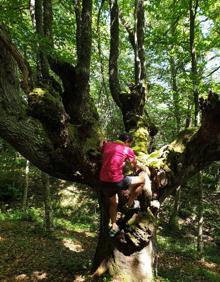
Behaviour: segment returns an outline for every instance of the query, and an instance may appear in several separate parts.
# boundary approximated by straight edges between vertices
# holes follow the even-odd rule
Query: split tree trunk
[[[100,276],[107,271],[116,279],[119,281],[144,282],[148,282],[153,281],[153,266],[156,255],[155,250],[155,240],[154,238],[156,226],[156,220],[150,211],[143,208],[141,212],[135,212],[125,215],[119,211],[118,225],[120,226],[121,230],[114,238],[110,238],[108,234],[109,227],[108,205],[104,197],[100,192],[100,207],[101,211],[99,237],[96,252],[93,263],[92,271],[94,280],[95,281],[96,277]]]

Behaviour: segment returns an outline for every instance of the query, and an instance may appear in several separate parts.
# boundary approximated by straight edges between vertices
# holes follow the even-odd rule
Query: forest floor
[[[66,281],[85,281],[84,278],[88,275],[87,271],[94,253],[96,242],[94,235],[89,232],[77,232],[65,230],[56,230],[51,237],[38,230],[38,227],[33,226],[33,223],[22,221],[16,222],[12,221],[1,223],[0,238],[0,282],[17,281]]]
[[[91,281],[89,274],[89,270],[91,266],[91,261],[93,257],[96,244],[96,238],[93,233],[87,231],[83,232],[70,231],[61,229],[54,232],[52,237],[45,234],[36,226],[29,222],[23,221],[7,221],[1,222],[0,239],[0,282],[27,281],[75,282]],[[197,260],[190,256],[174,250],[165,250],[160,252],[159,263],[158,267],[159,275],[156,281],[176,282],[180,281],[215,282],[220,281],[220,263],[216,263],[211,261],[203,261]],[[110,281],[107,277],[99,281]]]
[[[54,230],[50,235],[44,231],[42,222],[38,213],[39,209],[30,209],[26,217],[17,211],[8,210],[7,212],[0,212],[0,282],[26,281],[77,282],[85,282],[92,281],[89,274],[95,250],[97,238],[97,222],[96,205],[93,201],[88,209],[88,200],[86,205],[81,204],[80,211],[75,209],[73,217],[71,209],[67,205],[62,206],[62,212],[56,214],[56,224]],[[213,245],[209,245],[205,250],[205,260],[203,261],[197,259],[195,255],[194,245],[175,236],[160,234],[158,237],[159,247],[158,276],[156,282],[220,282],[220,249]],[[64,193],[69,199],[70,193],[76,197],[77,191],[69,187],[68,194],[66,188]],[[87,191],[83,194],[78,194],[78,203],[84,203],[84,197],[88,196]],[[112,281],[107,276],[98,281]]]

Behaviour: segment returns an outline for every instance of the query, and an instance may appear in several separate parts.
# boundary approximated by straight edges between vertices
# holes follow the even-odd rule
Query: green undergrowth
[[[19,210],[20,209],[14,210],[11,209],[4,212],[0,210],[0,221],[17,221],[22,220],[26,221],[33,222],[40,225],[43,224],[42,211],[41,209],[31,207],[25,211]]]
[[[91,190],[86,187],[77,187],[66,184],[52,195],[53,217],[53,226],[51,232],[46,231],[44,223],[44,207],[41,199],[41,195],[36,196],[33,202],[30,198],[28,203],[29,207],[23,212],[20,207],[21,203],[14,203],[11,205],[1,202],[0,205],[0,282],[19,281],[51,281],[56,282],[67,281],[88,281],[93,257],[95,251],[98,226],[98,212],[97,201]]]
[[[29,206],[25,212],[21,210],[18,205],[11,205],[0,203],[0,282],[19,281],[50,281],[57,282],[90,281],[90,271],[97,241],[98,225],[99,217],[97,200],[90,190],[86,187],[81,188],[66,184],[54,194],[52,203],[53,207],[53,219],[54,225],[51,233],[46,232],[44,225],[44,209],[39,197],[35,205],[30,201]],[[179,230],[168,228],[163,224],[159,229],[157,238],[159,255],[158,264],[158,277],[155,278],[155,282],[220,282],[220,249],[211,241],[205,243],[204,250],[204,261],[198,259],[196,248],[196,237],[193,235],[189,226],[182,224]],[[96,281],[102,282],[113,281],[107,274]],[[213,219],[212,226],[218,227],[218,221]]]
[[[56,194],[52,195],[52,210],[53,230],[60,229],[80,231],[87,231],[96,232],[99,220],[98,209],[98,205],[97,200],[91,190],[87,187],[80,188],[73,185],[69,185],[61,189]],[[29,206],[26,210],[22,210],[19,203],[15,204],[11,206],[2,202],[0,204],[0,222],[5,221],[26,221],[32,223],[40,228],[44,229],[44,207],[40,196],[37,200],[35,196],[35,202],[28,201]]]
[[[196,244],[195,240],[191,240],[182,238],[175,235],[171,236],[172,235],[167,236],[160,234],[157,237],[159,253],[159,257],[158,272],[159,275],[156,281],[161,282],[189,282],[193,281],[200,282],[220,282],[220,253],[216,246],[212,244],[205,244],[204,249],[204,254],[203,259],[199,259],[196,249]]]

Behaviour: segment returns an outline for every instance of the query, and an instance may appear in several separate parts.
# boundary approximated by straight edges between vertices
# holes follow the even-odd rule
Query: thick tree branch
[[[217,67],[213,70],[207,75],[202,78],[206,78],[210,76],[220,69],[220,66]]]
[[[42,80],[45,84],[49,82],[49,65],[47,57],[45,50],[45,47],[43,41],[50,40],[51,42],[52,36],[52,5],[50,0],[49,1],[41,0],[37,0],[39,1],[35,1],[35,13],[36,31],[38,38],[37,62],[37,66],[38,74],[37,72],[38,82]]]
[[[102,87],[104,90],[104,94],[105,92],[107,96],[108,95],[107,84],[106,86],[104,71],[104,64],[102,56],[101,39],[100,24],[101,12],[103,8],[105,1],[106,0],[102,0],[101,4],[98,11],[97,20],[97,26],[98,44],[98,51],[100,63],[101,71],[101,81],[100,94],[102,90]]]
[[[190,29],[189,42],[190,48],[191,64],[191,68],[192,86],[193,90],[194,106],[195,110],[194,111],[194,125],[197,126],[198,124],[198,101],[199,97],[198,88],[198,79],[197,60],[196,52],[195,39],[195,22],[198,6],[198,0],[196,0],[196,1],[194,9],[193,6],[194,0],[190,0],[190,5],[189,10],[190,13],[189,17],[190,23]]]
[[[130,43],[135,53],[135,44],[134,31],[130,25],[129,24],[124,18],[121,12],[119,12],[119,18],[122,24],[125,28],[128,33]]]
[[[110,45],[109,66],[109,83],[112,96],[117,105],[121,108],[122,106],[119,97],[121,90],[118,75],[118,67],[119,47],[119,22],[118,9],[118,5],[117,0],[111,0],[109,1],[110,5]]]
[[[0,26],[0,39],[1,43],[5,46],[5,48],[9,51],[16,61],[21,72],[23,80],[22,82],[22,86],[25,92],[28,93],[32,87],[31,69],[28,63],[16,48],[10,40],[6,34],[3,26]]]
[[[180,133],[176,140],[167,146],[163,147],[157,152],[152,153],[148,158],[147,163],[152,169],[152,177],[155,190],[159,195],[160,200],[162,201],[179,186],[185,183],[185,181],[213,162],[220,159],[220,100],[218,95],[210,92],[207,99],[200,99],[200,105],[202,112],[202,124],[200,128],[188,129]]]
[[[51,0],[44,0],[43,3],[43,23],[44,33],[45,37],[51,41],[52,43],[52,25],[53,17],[52,4]]]
[[[74,8],[76,19],[76,39],[77,53],[78,61],[80,56],[81,50],[81,46],[82,48],[81,43],[81,12],[80,1],[78,0],[74,0],[73,2]]]
[[[145,66],[144,45],[144,26],[145,22],[144,7],[144,0],[136,0],[136,10],[135,12],[136,16],[135,37],[135,46],[136,44],[135,52],[136,50],[135,57],[135,79],[136,85],[142,85],[143,88],[144,86],[145,72]],[[145,95],[144,91],[139,95]]]
[[[91,35],[92,15],[92,0],[83,0],[81,16],[81,26],[80,33],[81,31],[80,38],[80,51],[78,59],[78,63],[77,65],[81,71],[85,72],[87,75],[87,81],[89,78],[90,71],[91,51],[91,46],[92,42]]]
[[[11,54],[0,40],[0,46],[2,51],[0,55],[0,110],[1,114],[0,119],[0,136],[8,142],[18,151],[39,168],[49,174],[60,178],[72,180],[88,184],[91,180],[91,184],[97,181],[97,166],[95,160],[97,155],[91,154],[97,149],[96,146],[99,142],[97,133],[95,133],[93,128],[88,130],[87,137],[81,138],[82,133],[80,129],[70,124],[67,115],[59,98],[50,94],[47,90],[39,89],[35,89],[29,94],[30,103],[29,107],[19,94],[20,90],[16,74],[16,64]],[[91,136],[91,130],[93,131]]]
[[[114,100],[121,110],[122,111],[124,123],[126,131],[136,130],[138,121],[140,121],[141,126],[148,127],[151,136],[156,134],[155,126],[150,121],[148,115],[146,119],[144,112],[145,98],[146,87],[145,80],[145,67],[144,44],[144,0],[136,0],[135,19],[135,27],[132,35],[129,27],[127,27],[134,43],[135,63],[135,72],[134,79],[135,83],[129,82],[129,92],[125,93],[122,93],[120,86],[118,70],[119,44],[119,12],[117,0],[110,0],[110,16],[111,20],[110,35],[110,46],[109,69],[109,81],[111,93]],[[145,144],[148,144],[149,135],[146,129]]]

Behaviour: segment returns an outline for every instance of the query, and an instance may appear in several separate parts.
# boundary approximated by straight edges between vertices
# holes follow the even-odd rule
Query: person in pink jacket
[[[103,143],[102,150],[102,164],[100,172],[100,180],[102,184],[102,190],[104,194],[109,200],[109,214],[111,222],[111,228],[109,234],[112,238],[120,231],[119,227],[116,222],[117,215],[118,195],[117,195],[120,190],[125,190],[129,189],[129,197],[127,205],[130,208],[135,208],[135,204],[137,204],[137,201],[134,201],[141,192],[144,184],[146,180],[146,174],[138,176],[124,176],[123,170],[127,159],[131,164],[133,168],[139,167],[143,170],[143,165],[137,163],[134,151],[130,147],[132,141],[132,137],[127,134],[122,134],[119,136],[119,140],[113,141],[108,141]],[[148,186],[152,186],[150,181],[148,178]]]

